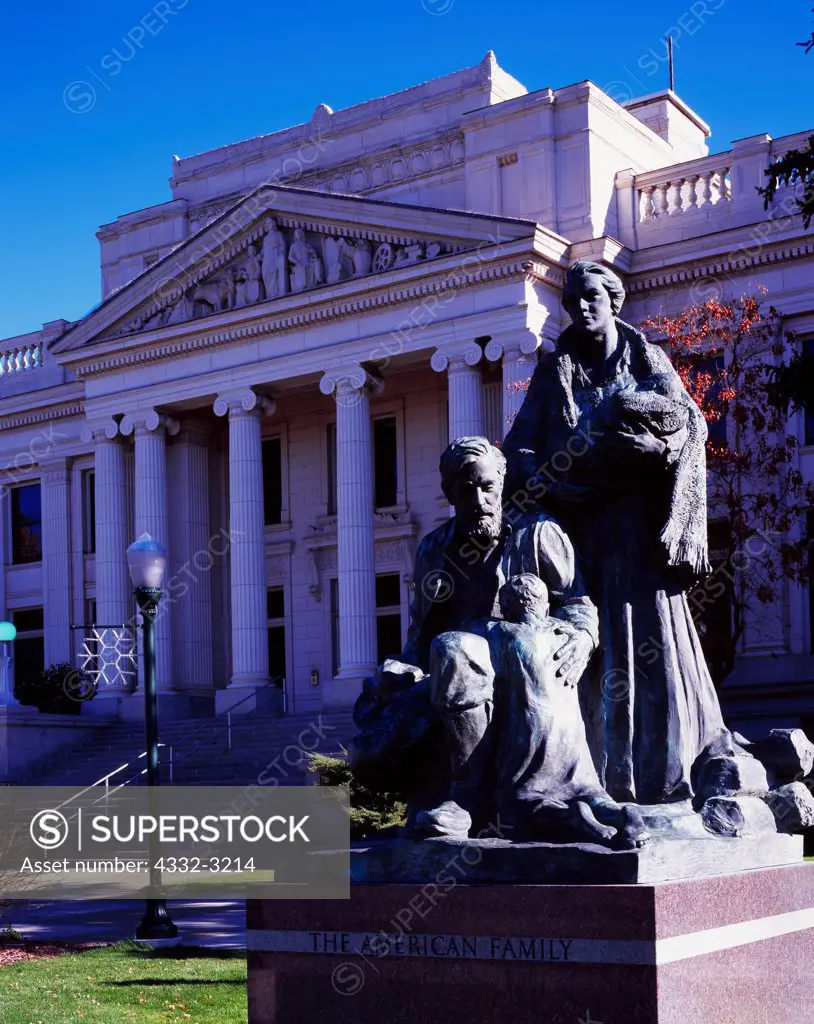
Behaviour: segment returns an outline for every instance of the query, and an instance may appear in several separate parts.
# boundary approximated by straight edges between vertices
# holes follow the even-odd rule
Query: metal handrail
[[[226,712],[206,722],[187,736],[185,740],[189,741],[202,732],[207,729],[217,728],[218,719],[224,715],[228,716],[230,712],[255,696],[255,694],[250,693],[235,704]],[[261,692],[277,686],[278,683],[282,683],[282,691],[285,696],[285,681],[284,677],[274,677],[260,688]]]
[[[126,762],[117,768],[103,776],[83,789],[74,794],[70,798],[59,805],[58,809],[73,801],[92,789],[104,783],[107,789],[109,786],[109,780],[114,776],[129,766],[132,762]],[[137,756],[136,761],[145,757],[147,752],[145,751]],[[159,747],[165,746],[165,744],[159,743]],[[143,775],[143,771],[139,773]]]
[[[225,712],[226,719],[225,723],[227,731],[227,750],[232,751],[231,731],[232,727],[231,713],[243,703],[257,694],[250,694],[238,702]],[[170,771],[172,776],[173,765],[182,763],[203,747],[213,740],[211,735],[208,739],[204,740],[180,758],[175,759],[173,750],[171,747]],[[285,696],[285,681],[283,677],[276,677],[262,687],[261,692],[276,686],[277,681],[281,681],[283,685],[282,691]],[[216,724],[217,718],[206,725],[211,728]],[[198,734],[202,730],[198,729],[189,739]],[[263,706],[258,702],[258,707]],[[262,703],[271,702],[267,700]]]
[[[57,811],[70,804],[91,790],[103,784],[105,788],[104,794],[92,802],[96,805],[104,800],[107,811],[110,794],[110,779],[129,766],[132,762],[126,762],[88,786],[79,791],[57,806]],[[146,767],[112,789],[113,794],[136,778],[146,773]],[[146,757],[147,750],[137,756],[136,761]],[[158,743],[159,748],[166,744]]]

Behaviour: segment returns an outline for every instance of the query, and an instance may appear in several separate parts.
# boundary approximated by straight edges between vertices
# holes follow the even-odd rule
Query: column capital
[[[83,427],[81,431],[81,438],[84,443],[89,443],[107,439],[113,441],[119,434],[119,425],[112,417],[104,419],[88,421]]]
[[[266,396],[257,394],[252,388],[247,387],[226,392],[217,395],[213,406],[215,414],[220,417],[228,415],[230,419],[239,416],[246,416],[251,415],[259,417],[272,415],[276,407],[275,400]]]
[[[333,395],[338,404],[345,398],[365,392],[379,394],[384,386],[384,382],[379,378],[371,374],[362,365],[352,365],[325,372],[319,383],[319,389],[323,395]]]
[[[530,328],[500,335],[488,341],[485,349],[486,358],[490,361],[496,361],[511,353],[518,355],[533,355],[541,345],[541,337]]]
[[[456,345],[445,345],[437,349],[431,357],[431,366],[433,370],[440,373],[450,368],[457,369],[465,365],[473,367],[481,360],[483,354],[479,345],[473,341]]]
[[[123,417],[119,426],[120,433],[124,436],[129,436],[133,434],[150,433],[162,431],[171,436],[177,434],[180,429],[180,423],[172,417],[159,412],[152,408],[129,412]]]

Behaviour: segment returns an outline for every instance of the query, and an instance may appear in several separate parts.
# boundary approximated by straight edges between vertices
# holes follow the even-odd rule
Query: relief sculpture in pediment
[[[324,239],[323,247],[326,272],[326,283],[335,284],[350,277],[354,274],[354,261],[355,247],[346,238],[329,236]]]
[[[262,242],[262,274],[266,299],[273,299],[288,293],[289,287],[285,239],[283,233],[279,229],[275,220],[271,217],[266,223],[267,229]]]
[[[324,271],[322,260],[315,247],[306,240],[303,228],[296,228],[294,232],[294,239],[289,249],[288,258],[291,268],[291,289],[295,294],[314,287],[324,282]]]
[[[224,273],[209,281],[199,284],[194,290],[192,296],[193,302],[210,307],[210,311],[217,311],[231,309],[236,303],[236,274],[232,268],[228,268]]]
[[[384,240],[372,245],[368,239],[326,234],[296,226],[284,231],[274,217],[267,217],[259,230],[250,235],[232,258],[213,273],[194,278],[191,271],[183,271],[160,304],[157,300],[129,319],[116,333],[123,335],[180,323],[203,316],[251,305],[262,301],[305,292],[325,284],[333,285],[347,280],[385,272],[395,267],[407,266],[439,255],[447,248],[440,242],[398,244]]]

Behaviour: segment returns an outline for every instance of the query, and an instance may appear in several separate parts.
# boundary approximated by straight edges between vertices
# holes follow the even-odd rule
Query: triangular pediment
[[[160,331],[163,336],[176,326],[218,314],[276,303],[308,302],[311,293],[336,288],[370,287],[368,279],[396,273],[403,268],[427,267],[452,255],[534,236],[536,226],[533,222],[462,212],[430,209],[404,204],[277,186],[261,186],[107,299],[64,335],[51,349],[55,354],[83,349],[90,345]]]

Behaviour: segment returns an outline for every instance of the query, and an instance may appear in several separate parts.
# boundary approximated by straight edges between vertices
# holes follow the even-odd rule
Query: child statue
[[[579,838],[629,847],[643,845],[649,838],[637,810],[620,807],[601,786],[589,751],[577,685],[570,685],[557,675],[554,655],[561,644],[562,620],[549,615],[548,587],[537,575],[525,573],[511,577],[498,591],[502,620],[492,621],[487,632],[495,676],[494,715],[501,741],[496,760],[498,767],[498,807],[516,821],[522,830],[537,838]]]

